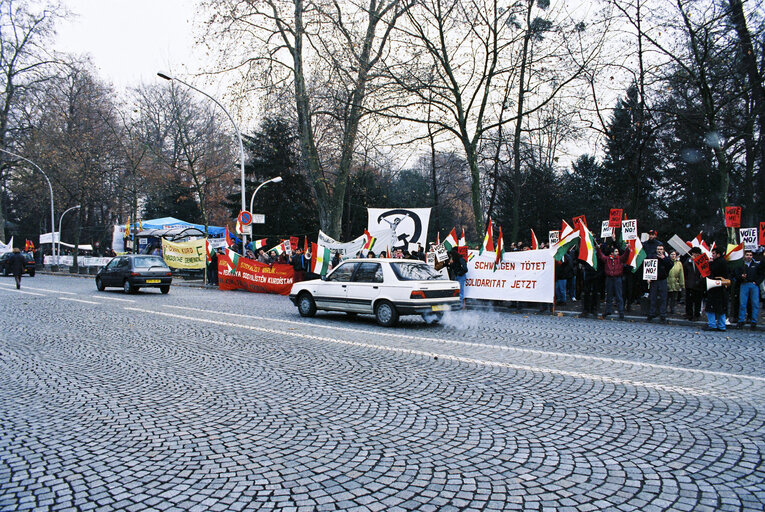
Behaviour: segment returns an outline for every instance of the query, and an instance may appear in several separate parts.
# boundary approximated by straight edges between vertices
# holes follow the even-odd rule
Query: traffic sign
[[[243,211],[239,213],[238,219],[241,225],[246,226],[250,225],[252,222],[252,214],[247,211]]]

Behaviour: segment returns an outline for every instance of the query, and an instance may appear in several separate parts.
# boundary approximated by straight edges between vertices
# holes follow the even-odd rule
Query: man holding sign
[[[704,329],[708,331],[726,331],[726,321],[728,297],[727,285],[723,285],[710,288],[707,293],[706,308],[708,324]],[[724,257],[724,249],[717,247],[712,250],[713,259],[709,266],[711,276],[715,279],[728,279],[728,270],[727,263]]]
[[[663,244],[656,246],[656,253],[655,258],[644,260],[644,279],[649,280],[649,294],[650,306],[647,321],[650,322],[658,315],[661,323],[666,323],[667,297],[668,297],[667,278],[672,267],[673,263],[669,257],[665,252]]]

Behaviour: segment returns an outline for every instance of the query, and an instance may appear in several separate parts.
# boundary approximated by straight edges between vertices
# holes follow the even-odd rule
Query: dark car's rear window
[[[133,268],[146,268],[157,267],[168,268],[166,264],[162,258],[158,257],[143,257],[139,258],[133,258]]]

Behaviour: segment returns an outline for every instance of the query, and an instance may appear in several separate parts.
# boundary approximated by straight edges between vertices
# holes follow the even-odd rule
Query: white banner
[[[8,244],[4,244],[0,241],[0,254],[2,254],[8,252],[12,252],[13,246],[13,238],[12,236],[10,240],[9,240]]]
[[[465,298],[497,300],[552,303],[554,299],[554,274],[553,251],[545,249],[543,250],[525,251],[504,253],[503,260],[494,271],[494,253],[479,256],[477,251],[470,251],[465,289]]]
[[[124,236],[125,237],[125,225],[114,225],[113,229],[112,242],[112,250],[118,253],[125,252]]]
[[[318,236],[318,244],[329,249],[332,253],[339,252],[342,259],[354,257],[360,252],[365,243],[365,238],[363,234],[350,242],[343,243],[335,240],[320,230]],[[388,239],[389,241],[393,232],[389,229],[382,229],[384,230],[370,231],[371,237],[377,238],[371,250],[377,254],[388,248]]]
[[[758,228],[740,228],[740,234],[741,242],[744,243],[744,249],[749,250],[756,251],[758,248]]]
[[[368,230],[374,237],[376,232],[388,230],[392,233],[388,236],[389,241],[379,240],[392,249],[404,249],[414,250],[419,242],[425,248],[431,208],[396,208],[392,209],[376,208],[368,208]]]
[[[55,243],[59,242],[60,232],[54,233],[44,233],[40,235],[39,240],[39,244],[48,244]]]
[[[90,266],[100,267],[104,266],[113,258],[109,257],[86,257],[80,256],[78,259],[78,265],[85,267],[92,267]],[[59,265],[72,266],[73,264],[73,256],[67,256],[59,256]],[[56,264],[56,256],[44,256],[44,265],[51,265]]]
[[[224,238],[208,238],[208,241],[210,245],[210,248],[213,249],[223,248],[227,247],[226,239]]]

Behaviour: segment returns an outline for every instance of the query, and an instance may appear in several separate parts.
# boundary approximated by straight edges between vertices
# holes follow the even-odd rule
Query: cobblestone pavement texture
[[[706,333],[689,327],[493,312],[453,312],[435,327],[409,316],[396,328],[378,328],[370,317],[320,313],[313,319],[302,319],[286,297],[174,286],[168,296],[152,290],[129,296],[119,291],[96,292],[93,279],[42,275],[24,279],[19,293],[8,278],[0,282],[0,510],[389,510],[623,510],[763,510],[765,506],[765,333],[757,332]]]

